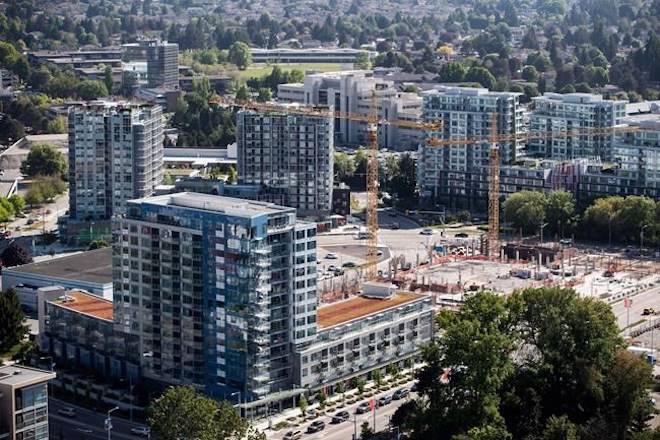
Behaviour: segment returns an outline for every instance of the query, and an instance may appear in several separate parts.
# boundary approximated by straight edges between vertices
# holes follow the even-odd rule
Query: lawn
[[[302,71],[303,73],[308,70],[313,70],[323,72],[339,71],[342,70],[342,64],[338,63],[301,63],[297,64],[261,64],[249,66],[245,71],[237,71],[226,72],[233,76],[237,74],[237,79],[246,80],[252,77],[262,77],[270,74],[274,65],[278,65],[283,71],[290,71],[296,69]]]

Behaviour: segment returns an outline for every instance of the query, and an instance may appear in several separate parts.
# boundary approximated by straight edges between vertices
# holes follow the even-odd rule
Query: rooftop
[[[323,329],[348,322],[353,320],[400,306],[425,297],[425,295],[410,293],[397,292],[390,299],[381,299],[367,298],[359,296],[343,301],[335,303],[322,307],[317,310],[317,321],[319,328]]]
[[[9,271],[21,273],[28,273],[69,280],[76,280],[93,283],[104,284],[112,283],[112,259],[111,255],[112,251],[110,247],[84,252],[73,255],[4,269],[5,271]]]
[[[216,212],[241,217],[254,217],[265,214],[272,214],[281,213],[289,211],[293,213],[296,209],[277,205],[273,203],[242,199],[212,195],[189,192],[181,192],[183,193],[170,194],[131,201],[134,203],[144,203],[165,206],[169,206]]]
[[[55,378],[55,373],[48,371],[17,365],[10,365],[6,366],[0,366],[0,385],[3,385],[17,387],[30,385]]]
[[[50,302],[61,307],[83,314],[108,321],[112,321],[113,317],[113,302],[88,293],[79,291],[69,291],[64,296]]]

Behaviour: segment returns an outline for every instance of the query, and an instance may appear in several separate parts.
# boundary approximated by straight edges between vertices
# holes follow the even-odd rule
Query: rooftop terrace
[[[113,304],[112,302],[88,293],[77,291],[71,291],[66,293],[66,296],[52,301],[52,303],[64,308],[100,319],[112,321],[113,317]]]
[[[322,307],[317,310],[317,322],[320,329],[326,328],[345,323],[350,321],[397,307],[425,297],[425,295],[410,293],[397,292],[390,299],[381,299],[367,298],[360,296],[343,301],[335,303]]]

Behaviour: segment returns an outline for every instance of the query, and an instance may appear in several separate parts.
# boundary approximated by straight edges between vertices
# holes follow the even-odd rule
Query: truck
[[[655,349],[645,347],[633,346],[632,345],[627,347],[628,351],[634,354],[644,358],[649,365],[655,365],[657,360],[656,358]]]

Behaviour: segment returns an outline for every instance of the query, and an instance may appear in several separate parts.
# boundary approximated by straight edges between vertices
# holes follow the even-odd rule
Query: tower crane
[[[328,117],[343,119],[365,123],[368,142],[366,180],[367,200],[366,215],[367,231],[366,262],[364,277],[367,281],[375,279],[377,275],[378,233],[378,194],[379,180],[378,173],[379,169],[378,156],[378,125],[384,125],[428,131],[436,131],[441,129],[443,123],[439,122],[413,121],[400,119],[381,119],[379,115],[377,97],[373,90],[370,100],[370,110],[368,114],[339,111],[334,112],[330,109],[291,104],[286,104],[267,102],[258,102],[250,100],[237,100],[226,96],[222,97],[215,95],[209,100],[210,103],[227,107],[234,107],[263,112],[274,112],[294,115]]]

